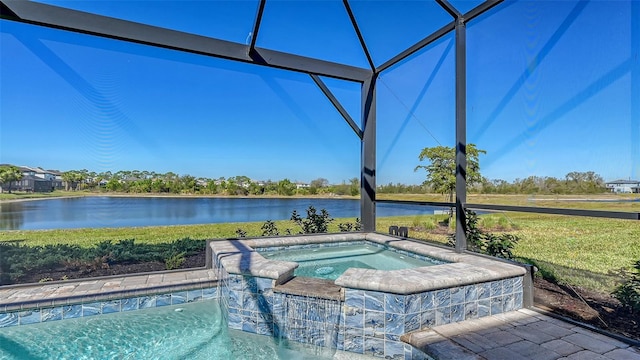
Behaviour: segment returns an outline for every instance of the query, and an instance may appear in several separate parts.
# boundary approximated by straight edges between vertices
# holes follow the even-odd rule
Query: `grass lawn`
[[[640,221],[509,212],[480,215],[480,225],[488,231],[495,232],[508,231],[521,238],[514,250],[515,257],[538,266],[546,276],[553,276],[559,281],[587,287],[596,290],[612,291],[621,269],[630,269],[633,263],[640,258]],[[100,228],[22,231],[0,231],[0,241],[18,241],[31,246],[61,243],[77,244],[88,247],[105,240],[134,239],[138,242],[151,243],[164,243],[187,237],[193,239],[228,238],[237,236],[236,230],[240,228],[250,237],[260,236],[262,223],[226,223],[218,224],[123,228]],[[470,194],[468,203],[490,203],[494,204],[593,209],[640,212],[640,203],[636,202],[589,202],[575,201],[576,197],[528,197],[524,195],[478,195]],[[452,232],[452,228],[437,225],[447,216],[420,215],[410,216],[377,218],[377,231],[386,233],[390,225],[406,226],[410,228],[409,235],[414,238],[447,243],[447,231]],[[442,201],[442,195],[394,195],[393,199],[404,200]],[[288,227],[294,234],[299,232],[299,226],[285,220],[274,222],[282,235]],[[335,219],[329,228],[330,232],[339,232],[337,223],[352,222],[355,219]],[[614,195],[601,195],[596,198],[628,199],[629,197]]]
[[[489,204],[515,206],[542,207],[576,209],[637,212],[640,212],[640,201],[633,202],[628,200],[636,200],[640,199],[640,194],[617,194],[608,193],[604,194],[584,195],[532,195],[516,194],[512,195],[492,194],[467,194],[467,203],[474,204]],[[378,199],[416,201],[447,202],[448,198],[442,195],[434,194],[377,194]],[[585,201],[596,199],[600,201]]]
[[[522,261],[532,263],[539,267],[546,276],[553,276],[559,281],[590,288],[596,290],[611,291],[615,286],[622,268],[629,270],[640,257],[640,221],[624,220],[524,213],[501,213],[480,216],[480,225],[488,231],[497,233],[507,231],[520,237],[513,254]],[[409,235],[414,238],[427,239],[447,243],[447,236],[443,234],[433,234],[431,228],[434,221],[433,216],[417,216],[413,217],[392,217],[378,219],[377,230],[384,233],[390,225],[406,226],[410,228]]]

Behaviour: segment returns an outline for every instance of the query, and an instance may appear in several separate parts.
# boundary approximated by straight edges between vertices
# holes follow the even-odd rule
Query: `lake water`
[[[237,222],[263,222],[267,220],[288,220],[293,210],[297,210],[302,216],[306,216],[306,210],[311,204],[318,210],[325,208],[333,218],[360,217],[360,209],[359,200],[331,199],[306,199],[294,198],[290,199],[272,198],[179,198],[157,197],[98,197],[91,197],[37,200],[20,202],[0,203],[0,230],[18,230],[113,227],[129,227]],[[443,210],[435,207],[398,204],[377,204],[377,213],[378,217],[430,214],[435,210]]]

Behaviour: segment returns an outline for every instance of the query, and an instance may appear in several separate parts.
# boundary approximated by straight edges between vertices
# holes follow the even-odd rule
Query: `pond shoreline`
[[[73,198],[98,197],[133,198],[182,198],[187,199],[191,198],[195,199],[200,198],[242,199],[315,199],[350,200],[359,199],[359,196],[333,195],[294,195],[290,196],[274,195],[255,195],[245,196],[225,195],[213,194],[209,195],[203,194],[141,194],[116,193],[82,193],[77,195],[47,196],[37,196],[21,199],[0,199],[0,204],[30,201]]]

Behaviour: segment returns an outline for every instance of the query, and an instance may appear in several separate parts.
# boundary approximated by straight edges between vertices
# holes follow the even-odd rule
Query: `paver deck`
[[[402,339],[437,359],[446,360],[488,360],[549,359],[584,360],[591,359],[614,360],[640,360],[640,348],[573,324],[527,309],[453,324],[438,326],[428,330],[405,334]],[[190,270],[117,277],[101,278],[0,288],[0,311],[8,311],[38,306],[53,306],[84,301],[90,301],[171,291],[210,287],[216,284],[216,271],[209,269]]]
[[[444,360],[511,360],[530,359],[543,360],[568,359],[585,360],[589,359],[614,360],[640,360],[640,348],[573,324],[527,309],[456,323],[438,326],[426,331],[419,331],[405,335],[401,339],[437,359]]]
[[[65,281],[61,282],[36,284],[18,286],[0,287],[0,311],[10,311],[36,307],[57,306],[80,302],[96,301],[182,290],[211,287],[217,285],[216,271],[211,269],[199,269],[146,274]]]

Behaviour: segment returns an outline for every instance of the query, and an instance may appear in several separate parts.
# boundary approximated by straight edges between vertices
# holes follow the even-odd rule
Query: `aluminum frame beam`
[[[466,228],[466,216],[464,205],[466,202],[467,175],[466,130],[466,25],[463,18],[458,18],[456,22],[455,35],[455,63],[456,83],[455,87],[456,105],[455,127],[456,131],[456,185],[455,189],[456,195],[456,219],[455,248],[457,252],[461,252],[466,251],[467,247]]]
[[[319,75],[362,83],[371,76],[372,71],[367,69],[256,47],[251,50],[251,46],[194,34],[108,17],[35,2],[22,0],[13,1],[2,0],[2,18],[22,22],[92,35],[198,54],[304,73]]]
[[[534,207],[490,204],[484,204],[464,203],[464,208],[468,209],[498,211],[521,212],[570,216],[589,217],[595,217],[632,220],[640,220],[640,212],[625,212],[615,211],[591,210],[560,208]],[[400,200],[388,200],[377,200],[378,203],[402,204],[411,205],[423,205],[441,207],[450,207],[455,205],[455,203],[443,202],[422,201]]]
[[[463,17],[461,13],[452,5],[446,0],[436,0],[437,3],[455,19],[458,19]]]
[[[447,24],[428,36],[400,53],[376,68],[376,72],[380,73],[397,64],[420,50],[432,43],[436,41],[455,29],[455,22],[450,22],[452,23]]]
[[[374,232],[376,228],[376,90],[377,74],[375,74],[362,84],[362,98],[363,136],[361,144],[361,177],[360,181],[361,197],[360,203],[361,207],[361,216],[362,230],[366,232]]]
[[[556,208],[530,207],[504,205],[482,204],[465,204],[465,208],[482,210],[503,211],[521,212],[547,214],[573,216],[610,218],[632,220],[640,220],[640,212],[627,212],[611,211],[591,210]]]
[[[455,203],[445,202],[422,201],[402,200],[395,200],[379,199],[375,202],[380,203],[400,204],[413,205],[422,205],[439,207],[448,208],[455,206]]]
[[[256,15],[256,18],[254,22],[254,26],[251,35],[251,40],[249,46],[249,54],[255,51],[255,48],[258,36],[264,10],[266,4],[266,0],[260,0],[260,1]]]
[[[505,0],[484,0],[486,1],[477,6],[461,16],[464,18],[465,23],[466,23],[472,20],[488,11],[497,5],[503,2]]]
[[[311,77],[317,85],[333,105],[356,134],[361,141],[363,138],[363,132],[360,128],[351,117],[348,112],[344,108],[339,101],[333,94],[319,76],[311,74]]]
[[[432,43],[438,40],[450,32],[455,30],[456,24],[456,20],[454,20],[434,32],[387,61],[376,68],[376,72],[381,72],[395,65]],[[461,17],[465,23],[470,21],[501,3],[504,1],[502,0],[487,0],[466,13],[461,15]],[[455,18],[454,14],[459,13],[456,9],[447,2],[438,1],[438,2],[442,8]],[[445,2],[451,8],[446,7],[447,5],[443,5]]]
[[[372,71],[376,72],[376,68],[369,51],[364,40],[364,38],[360,30],[352,10],[347,0],[342,0],[351,22],[354,29],[364,52],[370,67]]]

